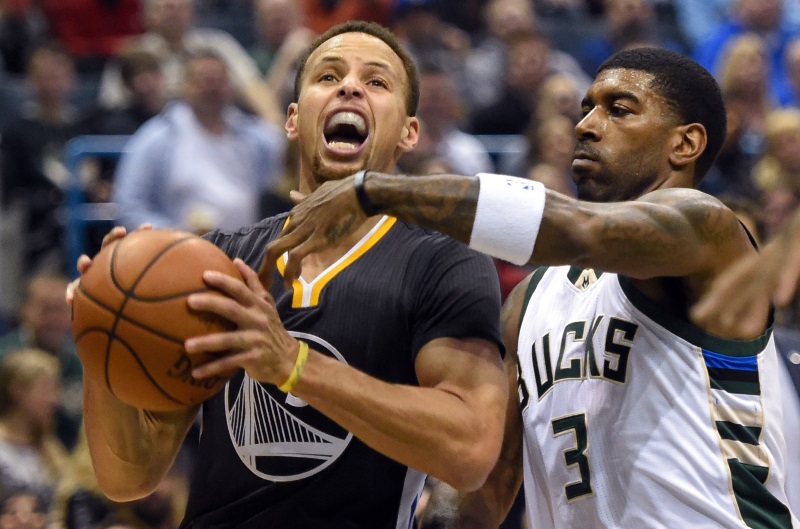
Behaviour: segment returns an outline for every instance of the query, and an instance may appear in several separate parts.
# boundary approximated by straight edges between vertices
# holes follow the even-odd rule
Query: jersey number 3
[[[562,435],[572,431],[575,439],[575,447],[564,451],[564,460],[568,467],[577,466],[580,476],[580,480],[569,483],[565,486],[566,498],[570,501],[592,493],[590,469],[586,450],[588,446],[588,438],[585,412],[556,419],[551,422],[554,436]]]

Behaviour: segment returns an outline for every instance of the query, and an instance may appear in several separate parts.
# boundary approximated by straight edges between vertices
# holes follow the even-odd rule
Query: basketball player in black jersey
[[[427,473],[467,491],[481,487],[499,454],[508,391],[500,353],[498,280],[491,260],[439,234],[383,215],[361,221],[336,246],[304,258],[299,278],[286,290],[280,277],[281,259],[269,293],[255,272],[270,241],[292,220],[283,214],[233,233],[211,232],[207,237],[232,256],[245,282],[207,272],[205,281],[229,297],[198,294],[188,298],[192,309],[213,312],[237,324],[237,330],[187,340],[187,353],[226,352],[221,359],[193,371],[198,379],[236,370],[226,389],[202,405],[202,431],[185,520],[184,528],[350,528],[391,529],[412,527],[414,509]],[[301,157],[300,192],[309,193],[323,183],[366,169],[391,171],[399,157],[416,146],[419,123],[414,116],[419,95],[413,62],[391,33],[373,24],[350,22],[329,30],[314,42],[297,76],[296,101],[289,106],[286,130],[289,138],[299,142]],[[199,410],[195,408],[175,413],[154,413],[124,405],[97,381],[85,380],[85,427],[100,487],[111,499],[123,501],[147,495],[165,474]],[[77,266],[84,273],[92,261],[84,255]],[[125,235],[119,227],[108,234],[108,241]]]

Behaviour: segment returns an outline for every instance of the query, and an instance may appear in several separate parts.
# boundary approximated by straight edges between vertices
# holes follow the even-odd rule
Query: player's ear
[[[289,106],[287,112],[287,119],[285,125],[285,129],[287,134],[287,138],[291,141],[298,139],[297,122],[297,103],[292,102]]]
[[[401,133],[401,137],[397,147],[402,151],[407,152],[413,149],[417,144],[419,137],[419,120],[415,117],[407,117]]]
[[[674,139],[671,145],[670,162],[675,167],[682,168],[691,163],[695,162],[704,152],[707,144],[707,136],[705,127],[697,122],[677,127]]]

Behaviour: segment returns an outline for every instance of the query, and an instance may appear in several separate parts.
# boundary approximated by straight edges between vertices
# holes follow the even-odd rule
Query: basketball
[[[191,233],[171,230],[138,230],[106,246],[98,253],[89,269],[81,278],[73,298],[72,332],[86,377],[101,381],[120,400],[139,408],[155,411],[175,411],[202,402],[221,389],[228,378],[219,376],[201,380],[191,377],[192,368],[212,360],[212,355],[187,355],[183,343],[189,337],[235,329],[233,324],[215,315],[191,310],[186,303],[188,294],[212,291],[202,280],[204,270],[216,270],[241,280],[240,274],[226,254],[211,243]]]

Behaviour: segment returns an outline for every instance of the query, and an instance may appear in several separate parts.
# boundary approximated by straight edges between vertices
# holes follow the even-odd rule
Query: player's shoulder
[[[203,236],[218,246],[231,257],[239,257],[249,263],[248,256],[253,253],[260,260],[268,243],[277,238],[286,223],[288,211],[262,220],[234,231],[215,230]]]
[[[638,198],[637,201],[646,202],[668,206],[688,212],[707,213],[729,213],[733,215],[732,211],[718,198],[702,191],[692,188],[679,188],[665,188],[652,191]]]
[[[417,257],[424,255],[444,257],[451,261],[468,260],[484,261],[491,264],[491,257],[473,250],[463,243],[445,235],[435,230],[423,227],[398,219],[395,226],[395,231],[398,238],[414,251]]]

